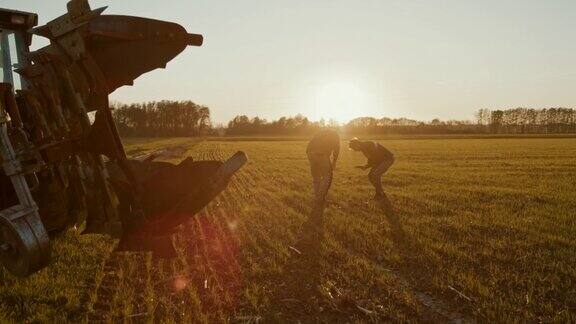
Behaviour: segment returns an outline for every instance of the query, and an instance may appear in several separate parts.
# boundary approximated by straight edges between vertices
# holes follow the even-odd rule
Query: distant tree
[[[439,126],[443,124],[443,123],[440,119],[437,118],[433,119],[430,123],[430,125],[435,126]]]
[[[491,121],[490,123],[491,129],[493,133],[497,133],[501,130],[503,123],[504,112],[501,110],[496,110],[491,112]]]
[[[484,108],[478,110],[475,116],[477,121],[477,124],[480,125],[488,125],[490,122],[491,115],[491,111],[488,109]]]

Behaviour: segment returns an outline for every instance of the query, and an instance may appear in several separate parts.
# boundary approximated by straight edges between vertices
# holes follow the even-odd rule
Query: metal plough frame
[[[4,107],[0,104],[0,156],[5,174],[9,177],[18,198],[19,204],[4,210],[0,211],[0,259],[6,268],[15,274],[24,276],[40,269],[48,263],[50,256],[49,237],[41,221],[36,204],[33,198],[20,162],[9,139],[7,124],[8,120]]]
[[[71,0],[67,6],[69,12],[37,28],[38,15],[0,8],[0,29],[12,31],[17,50],[18,64],[14,66],[6,37],[2,37],[4,82],[0,83],[0,155],[4,173],[0,171],[0,198],[8,197],[0,203],[0,253],[0,262],[15,275],[25,277],[44,267],[50,259],[49,239],[72,226],[86,224],[83,233],[107,234],[120,239],[117,249],[124,251],[151,251],[157,255],[170,255],[171,236],[179,225],[198,212],[226,187],[230,179],[247,161],[246,154],[239,152],[226,161],[192,161],[187,159],[178,165],[149,161],[139,162],[128,159],[113,120],[108,95],[118,88],[132,83],[139,76],[155,69],[162,68],[188,46],[202,46],[203,35],[190,34],[181,26],[174,23],[138,17],[102,14],[106,8],[91,9],[87,0]],[[33,34],[48,38],[51,44],[32,52],[27,52]],[[22,89],[14,89],[14,79],[19,76]],[[163,170],[161,174],[150,172],[158,167]],[[95,112],[93,120],[87,115]],[[157,246],[166,246],[165,252]]]

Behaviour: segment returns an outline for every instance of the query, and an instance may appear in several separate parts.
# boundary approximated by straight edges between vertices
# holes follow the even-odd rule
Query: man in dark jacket
[[[324,202],[332,181],[332,174],[338,158],[340,149],[340,136],[336,131],[327,129],[326,130],[322,130],[315,134],[308,144],[306,151],[310,164],[316,202],[320,203]]]
[[[367,165],[356,167],[364,170],[371,168],[368,176],[370,181],[375,188],[376,192],[374,199],[379,200],[384,199],[384,193],[381,182],[381,177],[390,167],[394,162],[394,155],[387,149],[378,143],[370,141],[361,141],[357,139],[354,139],[349,142],[350,149],[362,152],[367,159]]]

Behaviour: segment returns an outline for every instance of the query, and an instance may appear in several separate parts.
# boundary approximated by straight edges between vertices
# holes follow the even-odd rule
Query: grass
[[[127,140],[128,154],[140,154],[160,146],[185,145],[191,149],[185,154],[201,158],[213,156],[224,158],[237,150],[244,150],[252,160],[234,179],[227,190],[185,226],[175,240],[179,256],[174,260],[154,260],[148,254],[110,254],[114,242],[101,236],[80,236],[72,230],[54,242],[54,265],[21,282],[0,271],[0,321],[74,321],[253,322],[261,319],[266,322],[417,321],[475,320],[483,322],[538,321],[572,322],[576,320],[576,229],[574,189],[576,185],[576,141],[562,138],[487,138],[483,139],[397,139],[380,141],[396,154],[396,163],[383,178],[392,209],[367,201],[373,194],[365,173],[352,167],[364,163],[360,154],[344,150],[337,168],[322,226],[311,228],[307,219],[311,212],[311,181],[305,153],[306,141],[199,141],[187,139],[151,140]],[[306,244],[295,244],[303,236]]]

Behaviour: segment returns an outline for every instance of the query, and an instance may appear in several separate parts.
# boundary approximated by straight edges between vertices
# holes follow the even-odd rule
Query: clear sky
[[[108,13],[120,13],[180,22],[189,32],[205,34],[205,46],[198,48],[190,48],[169,64],[166,70],[157,70],[138,79],[133,87],[120,88],[111,99],[127,103],[163,99],[190,100],[210,106],[214,122],[226,122],[237,114],[256,115],[269,119],[301,113],[313,119],[330,118],[342,121],[358,116],[405,117],[427,120],[437,117],[444,119],[472,119],[477,108],[576,106],[576,0],[418,0],[241,0],[92,0],[92,8],[109,5]],[[0,7],[38,12],[43,23],[65,12],[66,0],[1,0]]]

